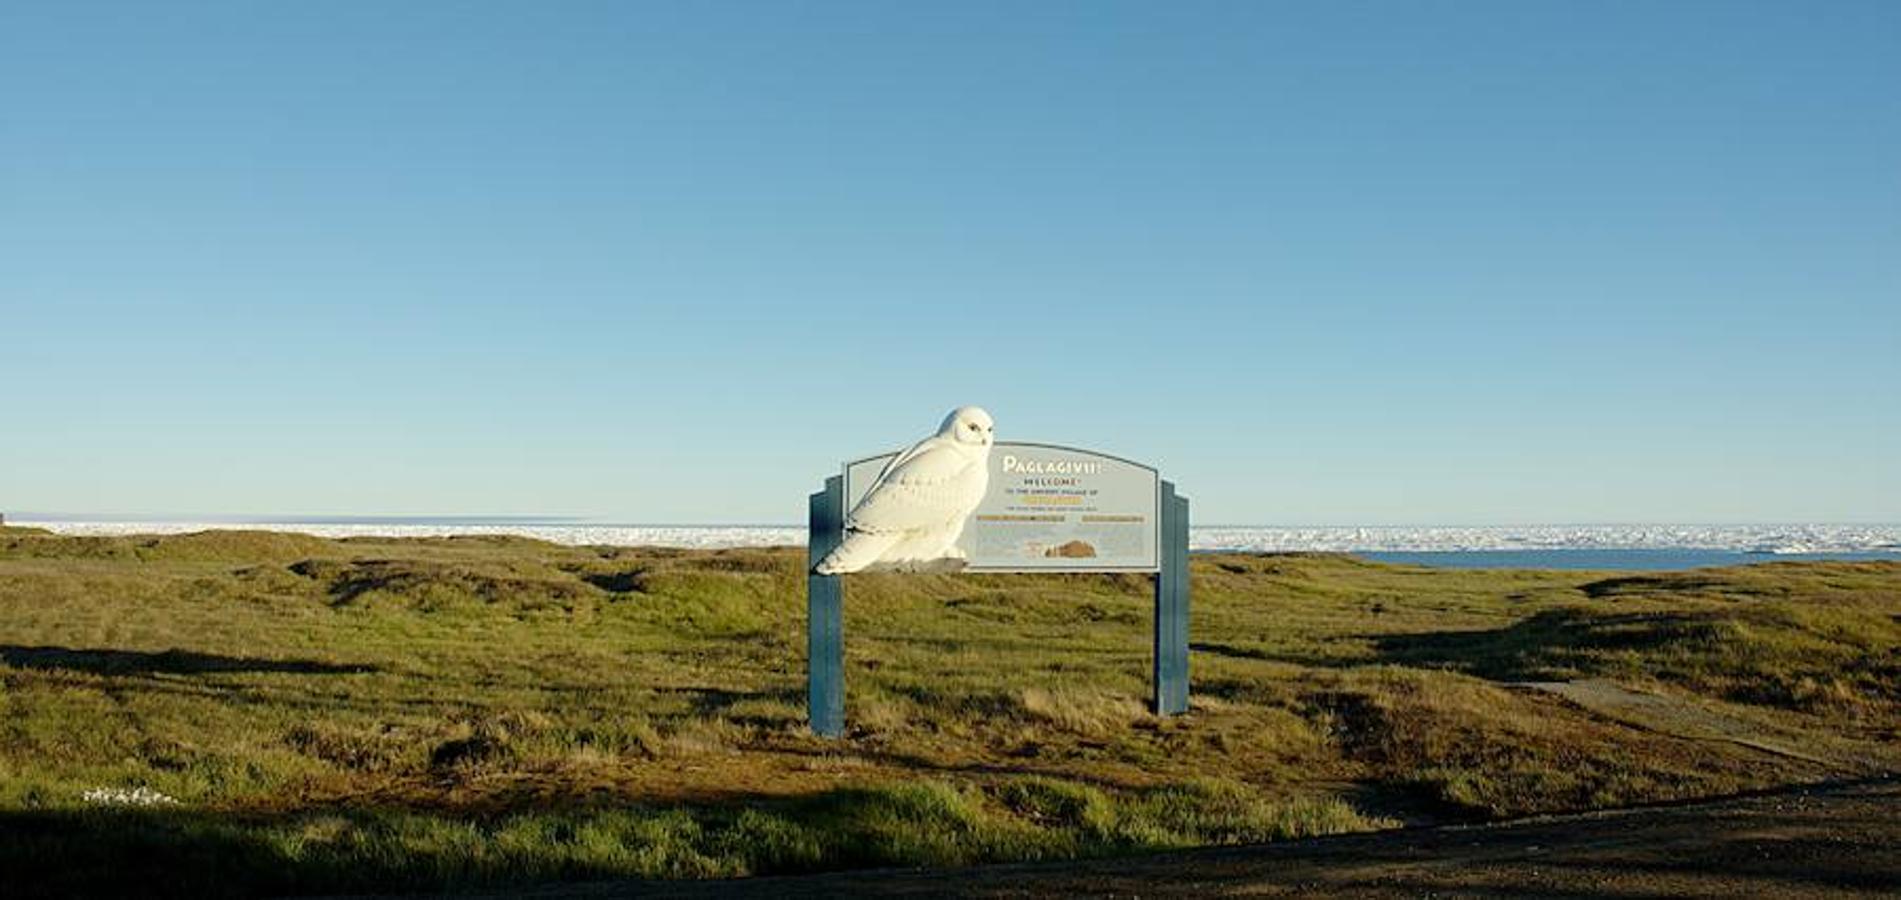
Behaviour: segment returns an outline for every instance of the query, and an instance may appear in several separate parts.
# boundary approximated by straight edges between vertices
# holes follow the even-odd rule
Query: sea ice
[[[1594,549],[1703,549],[1770,554],[1815,553],[1901,552],[1901,525],[1768,524],[1744,525],[1605,524],[1601,525],[1439,526],[1207,526],[1190,529],[1190,549],[1259,552],[1318,551],[1343,552],[1405,552]],[[214,529],[244,529],[300,532],[325,537],[387,536],[516,535],[562,544],[710,548],[803,545],[806,530],[792,526],[734,526],[490,523],[464,524],[259,522],[255,523],[58,521],[17,523],[75,535],[174,534]]]

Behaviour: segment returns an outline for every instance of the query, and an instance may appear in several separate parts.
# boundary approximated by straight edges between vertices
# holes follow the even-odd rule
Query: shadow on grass
[[[705,879],[873,868],[966,866],[981,863],[1098,857],[1209,844],[1268,841],[1367,827],[1354,810],[1339,804],[1265,801],[1238,783],[1165,784],[1113,792],[1051,779],[1021,779],[987,793],[927,779],[862,785],[791,797],[735,796],[725,803],[650,805],[612,797],[493,813],[376,806],[333,807],[288,813],[227,813],[178,807],[0,811],[0,869],[7,896],[228,896],[490,890],[515,895],[528,883],[620,880],[606,896],[632,896],[671,886],[640,879]],[[708,884],[716,892],[740,883]]]
[[[999,802],[1055,828],[1049,832],[1003,828],[984,802],[946,788],[920,785],[851,789],[722,807],[589,804],[503,815],[447,816],[394,808],[333,809],[269,815],[222,814],[190,809],[102,809],[0,812],[0,868],[8,897],[137,896],[200,897],[484,890],[513,895],[532,883],[577,882],[576,896],[690,895],[835,896],[864,892],[914,895],[1023,893],[1055,895],[1164,892],[1190,878],[1204,891],[1299,884],[1308,892],[1343,893],[1399,884],[1407,891],[1568,896],[1656,894],[1695,885],[1694,894],[1770,895],[1798,887],[1882,891],[1893,884],[1891,793],[1849,784],[1765,792],[1764,797],[1800,792],[1803,802],[1771,805],[1744,799],[1657,807],[1624,815],[1539,820],[1480,830],[1434,828],[1056,866],[903,873],[890,867],[945,867],[993,861],[1053,860],[1126,855],[1181,845],[1144,838],[1147,826],[1187,827],[1172,810],[1220,801],[1220,795],[1161,790],[1129,807],[1106,807],[1107,799],[1044,782],[998,795]],[[734,881],[656,883],[648,880],[810,873],[879,867],[810,882]],[[1087,823],[1118,810],[1135,814],[1136,831],[1090,835]],[[1240,838],[1216,818],[1179,836],[1206,844]]]
[[[203,653],[173,649],[159,652],[150,652],[108,649],[80,649],[52,646],[0,645],[0,662],[16,668],[69,671],[105,675],[244,673],[353,674],[379,671],[375,666],[292,659],[268,659]]]
[[[1047,764],[1039,764],[1019,757],[1007,763],[946,761],[916,753],[893,750],[881,750],[854,747],[846,755],[854,759],[905,770],[917,777],[932,778],[946,776],[1042,777],[1109,790],[1131,790],[1151,782],[1149,778],[1078,772],[1058,761]],[[775,752],[816,761],[838,759],[842,754],[830,747],[788,747],[778,748]]]
[[[1190,644],[1190,651],[1233,659],[1275,662],[1313,668],[1325,668],[1346,669],[1378,664],[1381,660],[1358,657],[1279,651],[1226,643],[1197,641]]]
[[[228,814],[181,808],[105,808],[47,811],[0,811],[0,897],[126,896],[199,898],[474,890],[510,891],[534,883],[621,879],[624,885],[655,884],[641,879],[719,878],[747,874],[792,874],[881,866],[948,865],[1042,854],[997,841],[973,803],[952,790],[924,785],[850,788],[791,798],[734,797],[722,805],[653,806],[607,801],[587,801],[502,813],[455,813],[398,807],[326,808],[283,814]]]
[[[1699,613],[1634,613],[1607,615],[1579,609],[1549,609],[1499,629],[1369,636],[1382,662],[1424,668],[1448,669],[1502,682],[1572,678],[1596,668],[1596,662],[1612,654],[1646,654],[1674,644],[1706,645],[1720,626],[1713,617]]]
[[[298,879],[290,860],[256,834],[246,830],[246,823],[194,813],[101,810],[69,812],[0,812],[0,871],[6,872],[7,894],[13,897],[111,896],[116,893],[214,897],[295,890]]]
[[[1679,592],[1686,593],[1733,587],[1732,582],[1727,579],[1692,572],[1655,575],[1621,576],[1598,580],[1581,585],[1578,589],[1590,598],[1599,599]]]
[[[475,853],[432,832],[470,826],[396,810],[233,816],[194,811],[151,809],[101,809],[51,812],[0,812],[0,865],[9,898],[131,896],[213,898],[373,892],[503,886],[525,880],[600,879],[628,874],[610,867],[575,863],[534,865]]]
[[[1424,828],[1237,847],[1209,848],[1090,862],[939,871],[856,872],[799,881],[769,879],[667,886],[667,895],[676,897],[981,896],[1173,895],[1178,893],[1219,894],[1289,893],[1306,896],[1433,896],[1562,897],[1856,895],[1891,894],[1898,872],[1890,852],[1896,826],[1888,810],[1893,792],[1852,783],[1764,792],[1761,796],[1800,794],[1803,802],[1773,806],[1744,799],[1680,804],[1617,815],[1534,820],[1481,828]]]
[[[691,696],[695,713],[701,716],[716,716],[729,715],[735,705],[750,701],[767,701],[791,705],[803,705],[807,694],[802,687],[766,688],[755,690],[738,690],[710,687],[675,687],[658,689],[660,693],[686,694]]]

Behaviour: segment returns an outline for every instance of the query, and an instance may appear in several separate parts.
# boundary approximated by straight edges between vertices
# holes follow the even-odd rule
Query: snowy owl
[[[968,517],[984,497],[988,480],[988,456],[995,439],[992,417],[981,408],[966,405],[949,413],[936,433],[897,455],[886,465],[846,518],[843,541],[814,567],[818,574],[828,575],[858,572],[874,565],[901,568],[944,559],[962,559],[963,553],[954,547]]]

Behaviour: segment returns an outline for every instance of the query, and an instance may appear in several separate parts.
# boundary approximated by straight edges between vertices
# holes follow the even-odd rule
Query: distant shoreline
[[[1552,548],[1540,549],[1385,552],[1378,551],[1352,552],[1355,556],[1377,562],[1444,568],[1479,569],[1538,569],[1596,571],[1668,571],[1777,562],[1863,561],[1901,562],[1901,551],[1835,551],[1760,553],[1722,549],[1688,548],[1640,548],[1628,549]]]
[[[1771,524],[1765,525],[1311,526],[1204,526],[1191,529],[1190,548],[1198,552],[1344,552],[1388,563],[1470,568],[1677,569],[1783,560],[1858,559],[1901,560],[1901,525]],[[7,520],[10,525],[42,528],[64,535],[176,534],[210,530],[260,530],[300,533],[329,538],[512,535],[567,545],[658,546],[702,549],[798,545],[805,543],[804,527],[751,524],[713,525],[615,524],[536,518],[312,517],[293,520],[234,520],[98,519],[35,517]]]

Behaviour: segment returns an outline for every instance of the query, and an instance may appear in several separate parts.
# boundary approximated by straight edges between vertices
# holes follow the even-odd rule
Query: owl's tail
[[[823,558],[813,569],[820,575],[829,575],[843,574],[860,571],[879,560],[882,554],[901,539],[901,533],[874,533],[855,531],[848,531],[840,544]]]

